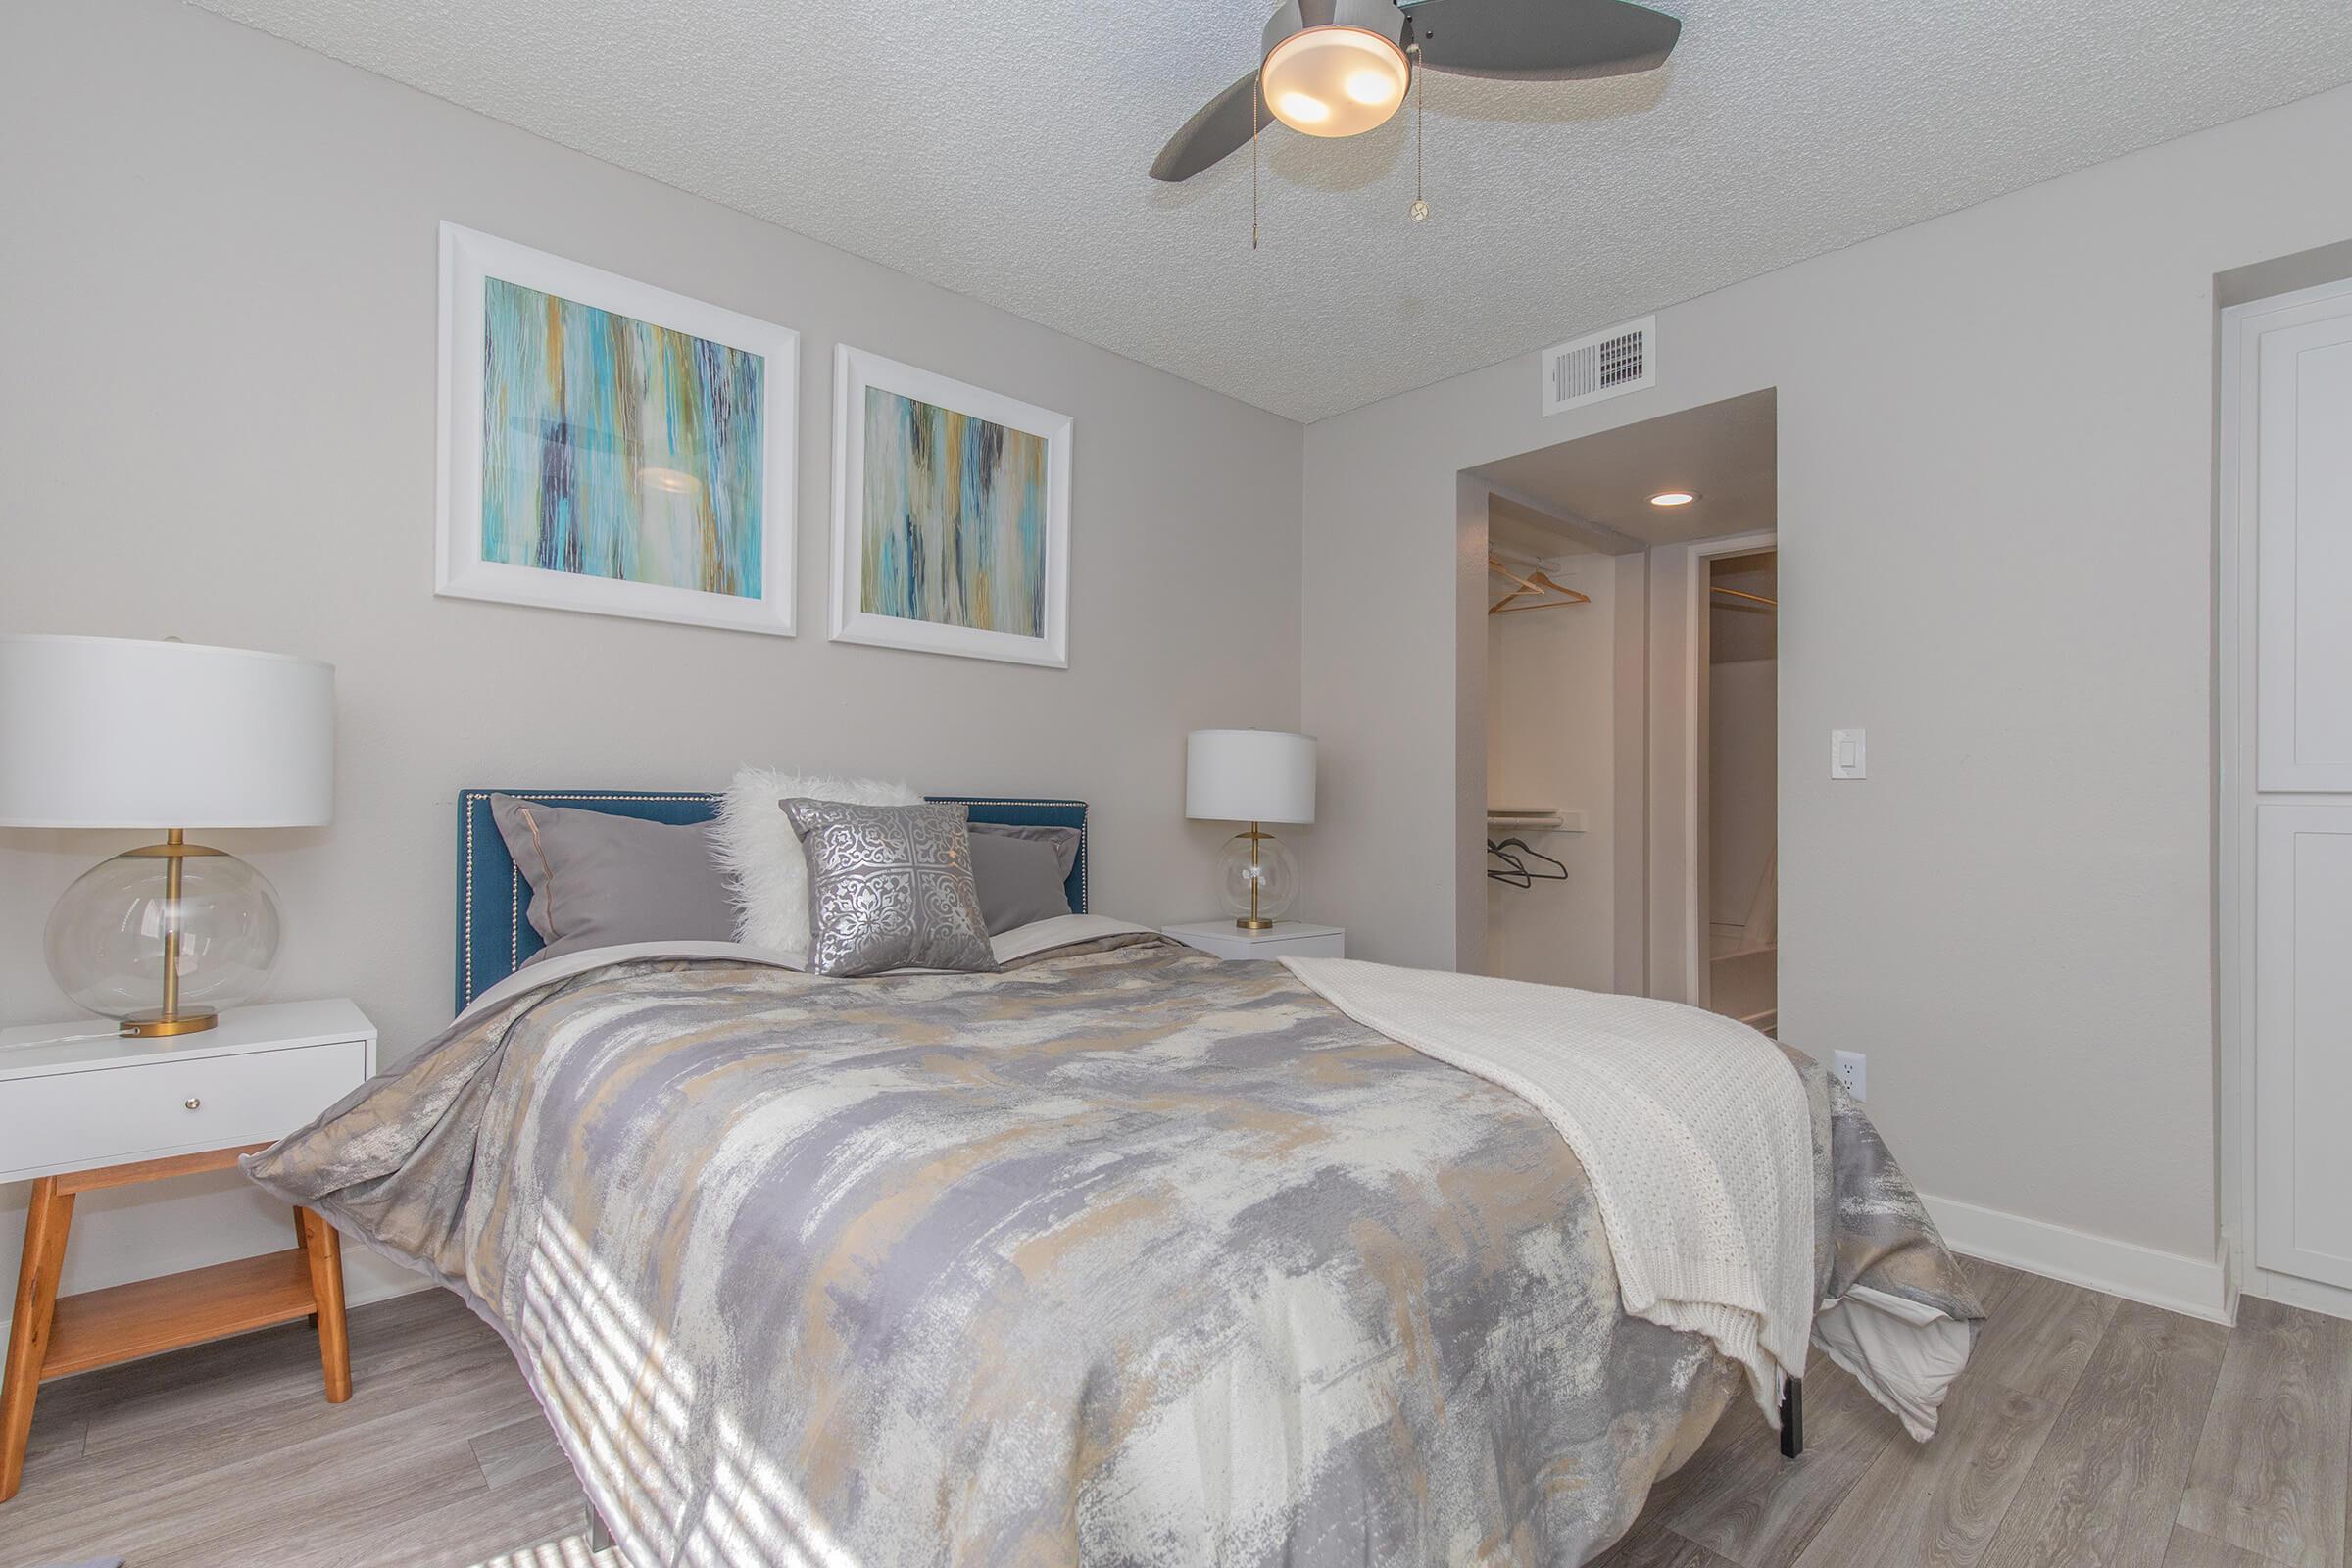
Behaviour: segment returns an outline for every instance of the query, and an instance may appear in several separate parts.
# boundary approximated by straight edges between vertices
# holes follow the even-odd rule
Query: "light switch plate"
[[[1866,736],[1864,729],[1833,729],[1832,736],[1830,776],[1834,779],[1859,779],[1867,777]]]

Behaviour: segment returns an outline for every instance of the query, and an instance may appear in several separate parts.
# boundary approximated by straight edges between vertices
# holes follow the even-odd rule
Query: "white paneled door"
[[[2255,1260],[2263,1269],[2352,1291],[2352,292],[2332,292],[2249,309],[2240,321],[2247,431],[2239,515],[2252,514],[2255,604],[2253,714],[2254,920],[2252,965]]]
[[[2257,1122],[2262,1134],[2257,1160],[2259,1233],[2257,1261],[2266,1269],[2352,1288],[2352,806],[2261,804],[2257,808]]]
[[[2352,308],[2341,313],[2262,330],[2259,341],[2258,529],[2259,533],[2258,731],[2259,788],[2263,791],[2352,791]]]

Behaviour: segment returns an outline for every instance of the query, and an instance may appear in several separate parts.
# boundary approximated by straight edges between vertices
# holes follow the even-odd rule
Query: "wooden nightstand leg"
[[[352,1396],[348,1334],[338,1233],[318,1215],[298,1209],[298,1227],[304,1238],[317,1311],[317,1322],[327,1402],[343,1402]]]
[[[0,1503],[14,1497],[21,1484],[35,1400],[47,1350],[59,1282],[74,1201],[73,1193],[59,1193],[57,1179],[49,1176],[33,1183],[27,1213],[19,1284],[14,1305],[4,1382],[0,1382]]]

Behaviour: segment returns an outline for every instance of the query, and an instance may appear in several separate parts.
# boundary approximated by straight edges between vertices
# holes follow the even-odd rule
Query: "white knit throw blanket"
[[[1285,958],[1293,974],[1346,1014],[1391,1039],[1510,1090],[1543,1113],[1561,1134],[1586,1170],[1614,1258],[1624,1309],[1631,1315],[1703,1336],[1744,1370],[1768,1421],[1778,1427],[1780,1376],[1801,1377],[1815,1303],[1812,1131],[1805,1091],[1795,1068],[1770,1040],[1741,1023],[1683,1004],[1476,976],[1339,959]]]

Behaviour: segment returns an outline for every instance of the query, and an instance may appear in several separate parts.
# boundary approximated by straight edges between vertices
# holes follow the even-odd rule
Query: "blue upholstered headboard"
[[[556,791],[466,789],[459,798],[456,1007],[462,1011],[474,998],[515,970],[545,944],[525,918],[529,889],[514,865],[491,814],[490,800],[493,794],[667,823],[705,822],[716,815],[720,796],[712,793],[593,790]],[[1078,854],[1064,887],[1073,912],[1086,912],[1089,863],[1086,804],[1074,801],[949,795],[928,797],[934,801],[965,803],[972,822],[1073,827],[1080,833]]]

